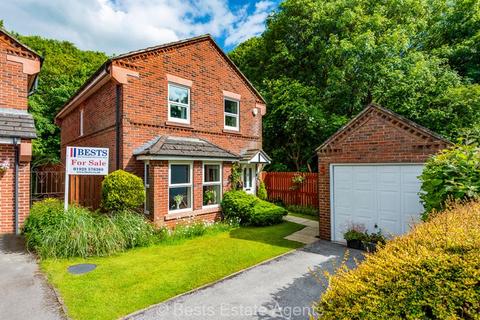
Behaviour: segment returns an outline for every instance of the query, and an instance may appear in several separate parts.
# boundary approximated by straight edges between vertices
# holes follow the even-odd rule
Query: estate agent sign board
[[[69,185],[69,175],[108,175],[109,153],[109,148],[77,147],[66,147],[66,164],[65,187],[65,197],[64,195],[65,211],[68,207]]]

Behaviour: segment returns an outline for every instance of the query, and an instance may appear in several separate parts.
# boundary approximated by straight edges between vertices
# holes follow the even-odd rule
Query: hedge
[[[248,225],[263,226],[276,224],[282,222],[282,217],[287,214],[286,209],[275,205],[269,202],[260,199],[255,196],[242,191],[232,191],[225,193],[222,203],[222,209],[224,217],[228,220],[238,220],[241,225]]]
[[[355,269],[339,268],[336,275],[329,277],[329,286],[316,308],[320,319],[480,319],[480,202],[474,202],[464,205],[456,205],[433,217],[427,222],[419,224],[408,234],[394,239],[389,242],[375,254],[368,254],[365,260]]]

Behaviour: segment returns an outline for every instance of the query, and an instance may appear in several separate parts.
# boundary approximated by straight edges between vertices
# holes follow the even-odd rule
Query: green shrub
[[[137,212],[126,210],[117,212],[113,215],[112,220],[114,224],[122,234],[125,242],[125,246],[127,249],[131,248],[148,246],[158,241],[156,231],[154,225]]]
[[[480,319],[480,202],[475,202],[464,205],[457,205],[425,222],[418,225],[408,234],[394,239],[388,242],[374,254],[367,254],[366,259],[355,269],[350,271],[344,267],[340,267],[333,276],[328,277],[329,286],[315,309],[321,319]]]
[[[132,210],[136,209],[144,203],[145,199],[145,193],[143,181],[142,179],[132,174],[122,170],[117,170],[106,176],[102,183],[102,207],[109,211],[113,211]]]
[[[253,208],[253,212],[250,218],[249,224],[257,226],[266,226],[281,223],[283,219],[283,216],[287,215],[288,211],[284,208],[263,200],[258,200],[260,201],[256,202]]]
[[[41,201],[34,203],[24,224],[23,231],[25,237],[27,248],[34,249],[40,242],[42,238],[42,230],[51,226],[56,226],[63,217],[64,211],[64,206],[63,202],[57,199],[45,199]]]
[[[248,225],[250,221],[250,217],[252,216],[255,204],[259,199],[254,196],[243,191],[230,191],[225,193],[221,205],[223,214],[225,219],[237,219],[241,225]]]
[[[283,208],[275,205],[266,201],[261,200],[255,196],[242,191],[232,191],[225,193],[222,203],[222,210],[225,218],[228,219],[238,220],[241,225],[255,225],[260,226],[269,225],[282,222],[282,217],[288,212]]]
[[[286,209],[290,212],[307,215],[317,217],[318,215],[318,210],[315,208],[310,206],[292,205],[288,205]]]
[[[264,200],[266,201],[268,198],[268,196],[265,184],[263,180],[260,180],[259,186],[257,191],[257,195],[259,199]]]
[[[432,210],[440,210],[444,208],[445,204],[448,200],[465,200],[478,198],[480,193],[480,156],[479,149],[473,145],[467,146],[457,146],[447,149],[432,157],[428,160],[424,169],[420,177],[422,183],[420,196],[425,209],[424,220]]]

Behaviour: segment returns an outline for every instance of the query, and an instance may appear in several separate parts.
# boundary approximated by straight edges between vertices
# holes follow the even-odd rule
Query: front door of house
[[[256,186],[256,166],[251,164],[249,164],[243,166],[242,174],[243,182],[243,187],[244,191],[251,194],[255,194]]]

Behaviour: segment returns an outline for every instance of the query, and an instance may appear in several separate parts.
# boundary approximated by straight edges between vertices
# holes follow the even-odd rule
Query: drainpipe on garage
[[[13,140],[15,151],[15,157],[14,178],[14,212],[15,230],[15,234],[19,235],[20,234],[19,223],[19,147],[20,139],[18,138],[13,138]]]

